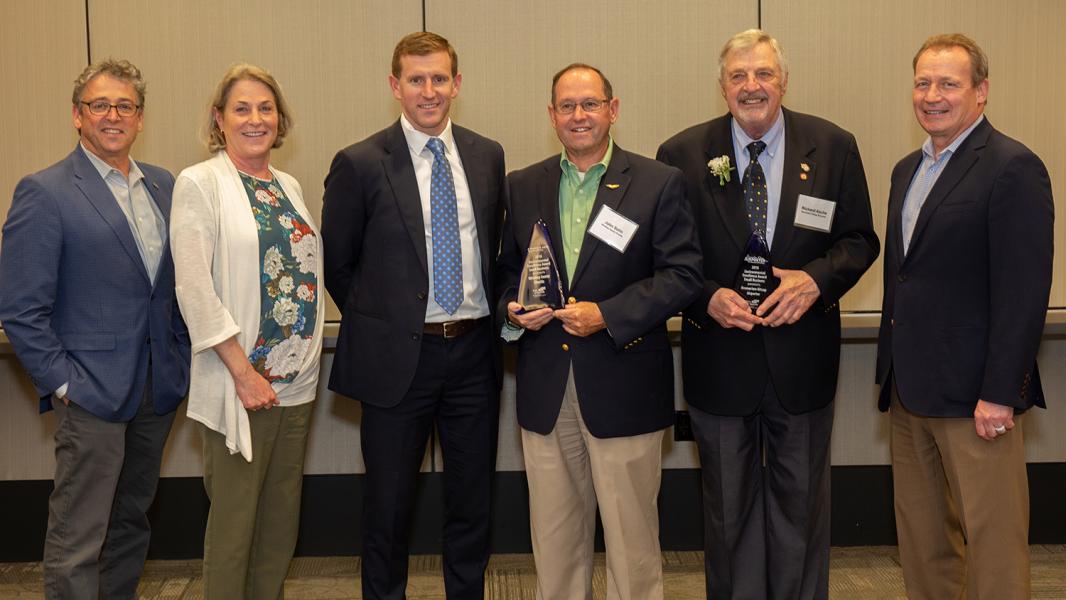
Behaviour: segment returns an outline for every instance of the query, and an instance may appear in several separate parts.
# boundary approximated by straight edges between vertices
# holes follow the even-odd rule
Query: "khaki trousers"
[[[1021,415],[1015,415],[1015,428],[989,442],[976,435],[973,418],[938,418],[917,416],[902,406],[894,392],[891,408],[891,447],[897,529],[907,595],[913,600],[951,600],[964,598],[986,600],[1028,599],[1030,595],[1029,548],[1028,544],[1029,500]]]
[[[545,436],[522,429],[523,454],[530,493],[531,534],[537,574],[537,599],[542,600],[591,600],[596,509],[598,502],[606,546],[607,596],[609,600],[658,600],[663,598],[663,582],[657,502],[661,479],[661,445],[664,432],[660,431],[629,437],[599,439],[590,434],[582,418],[571,373],[555,429]]]
[[[304,459],[312,402],[295,406],[248,412],[254,460],[250,464],[239,454],[230,454],[222,434],[203,427],[204,485],[211,502],[204,545],[204,599],[209,600],[273,600],[283,598],[283,585],[295,547],[298,531]]]

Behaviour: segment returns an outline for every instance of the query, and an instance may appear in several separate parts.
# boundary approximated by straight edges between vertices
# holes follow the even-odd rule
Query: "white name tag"
[[[836,206],[836,202],[800,194],[798,198],[794,224],[795,226],[827,233],[830,233]]]
[[[588,232],[597,238],[618,251],[624,253],[639,225],[606,205],[602,205],[601,209],[589,227]]]

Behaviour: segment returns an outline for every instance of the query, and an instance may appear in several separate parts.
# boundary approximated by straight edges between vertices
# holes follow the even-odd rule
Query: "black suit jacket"
[[[590,218],[594,219],[603,206],[608,206],[640,225],[623,254],[586,232],[572,282],[567,279],[561,243],[558,195],[562,172],[558,155],[508,175],[509,201],[499,262],[498,327],[502,325],[508,303],[517,297],[518,282],[534,224],[539,220],[547,222],[566,297],[597,303],[608,328],[585,338],[567,334],[556,319],[538,331],[525,331],[518,341],[517,410],[521,427],[545,435],[553,429],[559,413],[571,364],[583,418],[590,432],[598,438],[632,436],[662,429],[672,424],[674,403],[672,351],[664,322],[692,301],[699,288],[700,258],[680,172],[615,146],[607,169],[601,181]]]
[[[805,270],[817,284],[822,295],[797,323],[774,328],[756,328],[753,332],[722,328],[706,313],[710,297],[721,287],[732,288],[751,229],[742,192],[741,175],[737,170],[723,187],[707,166],[709,159],[727,154],[735,166],[730,114],[690,128],[667,140],[659,149],[658,159],[684,170],[704,257],[703,292],[686,313],[682,336],[683,377],[686,401],[704,411],[722,416],[742,416],[754,413],[762,399],[769,380],[782,404],[791,413],[807,412],[826,406],[834,398],[838,373],[840,338],[839,300],[858,280],[879,254],[879,243],[873,229],[868,189],[855,138],[829,121],[785,109],[784,167],[779,211],[771,253],[772,264],[780,268]],[[830,233],[798,228],[793,225],[799,194],[837,202]]]
[[[901,217],[904,198],[923,155],[919,149],[896,164],[891,178],[884,275],[884,297],[877,358],[877,382],[882,385],[879,408],[888,409],[893,373],[901,400],[910,411],[926,416],[971,417],[979,399],[1023,410],[1035,404],[1045,406],[1035,357],[1043,331],[1052,276],[1054,206],[1048,172],[1040,159],[1022,144],[996,131],[986,119],[972,131],[949,161],[920,210],[907,255],[903,254]]]
[[[325,254],[325,286],[343,314],[329,389],[379,407],[395,406],[409,389],[418,363],[428,295],[428,271],[422,205],[406,139],[399,122],[337,153],[326,176],[321,230]],[[494,262],[497,253],[505,187],[504,151],[498,143],[452,123],[452,132],[470,189],[480,249],[483,286],[492,309]],[[493,353],[498,378],[500,374],[498,352]]]

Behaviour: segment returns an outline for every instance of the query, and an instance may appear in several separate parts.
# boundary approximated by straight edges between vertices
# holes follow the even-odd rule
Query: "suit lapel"
[[[793,120],[789,111],[783,109],[783,117],[785,121],[785,138],[781,187],[780,191],[777,218],[771,250],[771,255],[774,260],[778,260],[786,254],[795,229],[794,223],[799,194],[810,195],[815,180],[818,175],[816,148],[812,141],[808,140],[794,126]],[[807,165],[807,170],[803,170],[803,165]]]
[[[936,209],[969,171],[978,161],[991,131],[991,127],[986,118],[978,127],[974,129],[950,159],[944,171],[930,191],[919,213],[911,239],[910,250],[920,241],[922,233]]]
[[[559,194],[559,188],[562,172],[557,159],[548,159],[543,163],[544,169],[544,175],[540,178],[537,195],[540,203],[539,210],[540,217],[546,224],[549,232],[552,251],[555,258],[564,290],[568,291],[571,287],[564,262],[565,258],[562,242],[558,200]],[[531,237],[532,230],[523,234]]]
[[[598,238],[589,234],[588,229],[604,205],[620,213],[619,208],[629,187],[630,177],[627,173],[629,166],[627,153],[615,144],[612,157],[606,171],[601,179],[593,206],[586,224],[586,230],[584,234],[577,264],[575,268],[574,280],[571,287],[575,286],[582,276],[593,256],[603,244]]]
[[[706,160],[727,155],[733,168],[729,181],[721,185],[718,176],[711,173],[708,167],[704,180],[704,188],[710,200],[715,206],[738,249],[746,248],[748,240],[751,235],[751,229],[743,196],[742,177],[734,151],[731,126],[732,118],[728,115],[711,122],[709,126]]]
[[[164,261],[170,254],[170,241],[169,230],[171,203],[171,196],[162,193],[161,186],[157,183],[153,177],[148,174],[142,166],[142,172],[144,176],[144,184],[149,193],[149,196],[158,208],[162,216],[164,231],[162,237],[163,246],[160,261]],[[156,279],[153,283],[153,288],[160,280],[158,269]]]
[[[408,145],[398,120],[388,133],[384,149],[387,155],[383,160],[383,167],[390,184],[402,218],[406,226],[416,254],[424,272],[428,278],[426,239],[421,199]]]
[[[922,159],[922,153],[918,151],[905,158],[900,170],[900,176],[891,182],[892,189],[889,200],[888,215],[888,221],[886,229],[886,247],[895,247],[894,257],[897,265],[902,264],[904,258],[902,232],[902,208],[910,182]],[[894,243],[888,244],[889,239]]]
[[[80,147],[75,150],[73,163],[76,186],[114,232],[119,242],[145,280],[149,281],[148,276],[128,222],[111,191],[89,159],[84,154]]]
[[[482,157],[478,146],[465,130],[453,124],[452,133],[458,154],[462,163],[471,199],[477,232],[477,237],[481,258],[481,274],[486,286],[488,281],[488,266],[490,262],[487,257],[495,255],[491,246],[492,236],[487,233],[493,231],[495,226],[491,223],[493,217],[489,209],[488,185],[486,168],[488,164]]]

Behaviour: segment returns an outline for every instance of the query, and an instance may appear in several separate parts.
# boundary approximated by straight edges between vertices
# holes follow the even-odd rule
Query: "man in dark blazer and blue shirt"
[[[673,362],[665,321],[692,301],[699,288],[700,258],[680,172],[615,146],[608,132],[618,116],[619,102],[604,74],[589,65],[573,64],[555,74],[548,113],[565,150],[560,154],[508,175],[508,207],[499,262],[499,332],[518,345],[517,410],[530,497],[531,528],[539,598],[590,598],[597,503],[604,529],[609,597],[650,600],[663,598],[657,503],[661,472],[661,447],[664,430],[672,424],[674,411]],[[524,311],[518,300],[519,280],[534,226],[541,220],[546,226],[560,273],[565,307]]]
[[[703,288],[699,299],[687,310],[682,335],[683,379],[702,467],[707,593],[708,598],[827,598],[829,560],[830,442],[840,349],[840,299],[858,280],[879,254],[864,171],[854,136],[825,120],[780,108],[789,75],[777,41],[764,32],[750,29],[729,39],[719,57],[719,83],[731,113],[681,132],[660,146],[658,159],[683,170],[703,252]],[[765,231],[777,286],[754,312],[733,286],[752,231]],[[762,190],[750,196],[755,209],[748,209],[744,183],[760,181]]]
[[[145,85],[139,70],[127,61],[110,59],[88,66],[75,82],[72,114],[81,141],[74,151],[59,163],[20,180],[4,227],[0,263],[0,322],[41,398],[41,411],[56,409],[56,469],[43,557],[46,599],[134,599],[148,548],[150,531],[146,513],[155,495],[163,451],[177,408],[188,390],[190,342],[174,296],[174,271],[167,235],[174,177],[165,170],[130,158],[130,150],[143,125]]]
[[[444,462],[444,579],[448,598],[482,598],[489,547],[490,489],[496,454],[500,360],[491,320],[493,279],[505,193],[503,149],[499,144],[452,123],[447,115],[461,83],[455,51],[444,37],[421,31],[404,37],[395,48],[389,82],[403,112],[397,123],[337,153],[326,179],[321,231],[325,250],[325,284],[343,316],[328,388],[362,402],[361,444],[366,471],[363,513],[362,592],[366,599],[403,599],[408,567],[408,538],[417,477],[434,423],[439,433]]]
[[[974,41],[959,33],[929,37],[915,56],[912,100],[917,121],[930,136],[920,149],[901,159],[892,172],[886,240],[883,302],[876,375],[881,388],[879,408],[890,411],[895,509],[901,559],[908,596],[915,599],[967,598],[1029,599],[1028,490],[1021,414],[1034,405],[1045,406],[1035,360],[1045,320],[1052,275],[1054,209],[1049,175],[1040,159],[1022,144],[998,132],[983,115],[989,89],[987,57]]]

